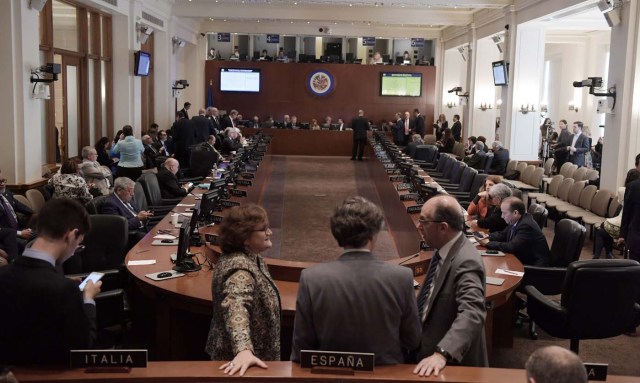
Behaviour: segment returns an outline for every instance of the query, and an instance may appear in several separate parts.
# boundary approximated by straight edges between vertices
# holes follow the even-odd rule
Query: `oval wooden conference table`
[[[150,320],[145,325],[155,340],[149,344],[150,358],[158,360],[184,360],[205,358],[204,349],[212,307],[211,274],[210,264],[215,265],[220,249],[216,246],[191,247],[191,251],[203,266],[202,270],[178,278],[154,281],[144,275],[171,269],[173,265],[169,256],[176,251],[177,246],[152,246],[153,237],[160,230],[171,230],[174,235],[178,233],[167,216],[127,254],[126,261],[156,260],[155,264],[147,265],[127,266],[139,291],[145,298],[144,318]],[[494,273],[498,268],[523,272],[523,265],[512,255],[508,254],[503,257],[483,257],[487,277],[500,277],[505,280],[501,286],[487,285],[486,294],[488,311],[485,328],[489,350],[491,345],[511,347],[512,343],[513,294],[522,277]],[[302,270],[315,264],[307,262],[298,262],[266,258],[266,262],[279,290],[282,304],[282,355],[286,359],[290,350],[290,340],[293,327],[299,276]],[[400,217],[387,217],[392,235],[394,227],[390,224],[394,220],[403,220],[405,226],[413,227],[411,235],[418,239],[412,241],[413,251],[408,252],[398,249],[400,254],[414,254],[417,250],[419,238],[414,225],[417,215],[410,216],[406,213],[405,202],[400,201],[396,191],[381,163],[372,159],[361,164],[368,167],[370,176],[374,178],[382,200],[391,205],[392,211],[399,212]],[[247,190],[247,197],[232,197],[231,199],[242,203],[255,202],[260,203],[264,186],[272,170],[271,157],[268,153],[262,161],[251,186],[237,188]],[[402,257],[387,262],[405,265],[413,270],[417,281],[422,283],[433,251],[422,251],[417,255]],[[181,203],[192,204],[196,202],[194,196],[187,196]],[[216,226],[200,229],[201,234],[216,231]],[[175,211],[182,212],[188,207],[176,207]],[[203,193],[204,189],[194,189],[194,194]],[[224,211],[217,214],[224,215]]]

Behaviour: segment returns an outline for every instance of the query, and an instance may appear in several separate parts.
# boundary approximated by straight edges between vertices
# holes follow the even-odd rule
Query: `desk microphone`
[[[172,211],[170,212],[178,215],[181,216],[188,218],[192,218],[192,216],[190,215],[183,214],[179,212],[175,211]]]
[[[410,260],[415,258],[419,256],[420,254],[420,252],[419,252],[417,253],[416,253],[412,255],[408,258],[398,264],[398,265],[402,265],[409,261]]]

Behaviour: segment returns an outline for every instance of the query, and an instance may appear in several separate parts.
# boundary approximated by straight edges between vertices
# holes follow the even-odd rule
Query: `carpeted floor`
[[[294,261],[325,262],[335,260],[341,253],[341,249],[337,244],[330,231],[329,219],[335,206],[345,198],[357,195],[363,196],[380,206],[381,202],[373,184],[369,179],[365,163],[341,157],[273,156],[272,161],[274,168],[266,186],[262,203],[268,213],[273,234],[272,238],[273,246],[264,256]],[[392,238],[387,229],[382,230],[375,245],[374,254],[382,260],[397,258],[398,254]]]

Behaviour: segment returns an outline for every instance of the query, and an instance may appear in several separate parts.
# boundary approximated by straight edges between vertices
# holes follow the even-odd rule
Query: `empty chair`
[[[518,161],[516,160],[509,160],[509,161],[507,165],[506,170],[507,172],[516,170],[517,169]]]
[[[544,202],[547,208],[554,208],[560,203],[568,200],[569,193],[571,188],[575,182],[572,178],[565,178],[562,182],[558,190],[557,196],[546,199]]]
[[[516,169],[514,170],[518,171],[521,176],[522,176],[525,170],[529,165],[525,162],[519,162],[518,164],[517,162]],[[508,171],[507,172],[508,174]]]
[[[564,176],[560,175],[555,175],[557,176],[552,177],[551,181],[549,184],[548,189],[546,193],[538,192],[529,193],[529,202],[533,199],[540,203],[544,203],[547,200],[553,197],[557,197],[558,190],[560,186],[564,179]]]
[[[492,162],[493,164],[494,155],[490,153],[491,154],[487,154],[483,159],[483,165],[482,172],[488,174],[491,168]]]
[[[572,178],[574,178],[575,181],[581,181],[586,180],[587,171],[589,170],[588,168],[584,167],[580,167],[574,171]]]
[[[548,217],[548,210],[542,204],[533,203],[528,207],[528,212],[533,218],[541,229],[546,226],[546,221]]]
[[[552,173],[553,165],[555,160],[553,159],[555,158],[550,158],[546,160],[543,167],[545,177],[546,176],[551,177]]]
[[[573,262],[568,266],[562,287],[560,305],[547,297],[533,285],[529,285],[524,288],[527,295],[527,310],[531,319],[550,335],[559,338],[570,339],[570,347],[573,352],[579,353],[579,340],[584,339],[600,339],[618,336],[639,323],[640,307],[636,302],[640,292],[640,265],[636,260],[587,260]]]
[[[94,198],[88,202],[85,206],[87,209],[88,213],[92,215],[101,214],[102,206],[104,203],[107,196],[100,196],[95,198]]]
[[[593,235],[593,227],[604,222],[607,217],[609,207],[613,194],[607,190],[602,189],[597,191],[592,200],[591,207],[587,212],[574,214],[581,220],[584,225],[590,225],[590,235]]]
[[[586,179],[588,181],[594,181],[598,179],[599,178],[599,174],[598,170],[594,169],[589,169],[587,170]]]
[[[447,192],[454,191],[464,193],[469,191],[472,185],[474,177],[478,173],[475,169],[465,166],[462,171],[461,177],[459,182],[457,185],[453,184],[448,185],[446,184],[440,184]]]
[[[423,136],[423,141],[425,145],[435,145],[436,141],[436,136],[432,134],[427,134]]]
[[[573,172],[571,169],[572,169],[573,165],[571,162],[565,162],[558,171],[558,174],[562,175],[566,178],[571,176]]]
[[[587,213],[591,206],[592,201],[594,197],[597,192],[597,187],[594,185],[587,185],[581,192],[578,206],[574,206],[568,209],[565,213],[567,217],[571,219],[575,219],[578,217],[577,214]]]
[[[25,194],[27,199],[28,199],[31,204],[32,210],[37,214],[45,203],[45,199],[43,195],[39,190],[35,189],[28,189]]]
[[[568,200],[564,202],[559,203],[554,207],[559,215],[562,216],[568,211],[579,207],[580,202],[580,198],[585,188],[586,181],[576,181],[572,187],[570,188]]]
[[[28,207],[33,210],[33,208],[30,202],[25,196],[17,194],[14,194],[14,199]]]
[[[448,193],[455,197],[460,203],[464,207],[468,206],[470,202],[476,197],[478,193],[480,188],[484,185],[485,179],[489,176],[486,174],[476,174],[470,187],[469,192],[465,193],[457,192],[453,191]]]

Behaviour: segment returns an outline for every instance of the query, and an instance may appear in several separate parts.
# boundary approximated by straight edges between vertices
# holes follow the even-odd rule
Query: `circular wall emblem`
[[[309,76],[307,80],[307,87],[313,95],[320,96],[325,96],[329,94],[334,90],[335,86],[335,81],[333,76],[326,70],[314,70]]]

